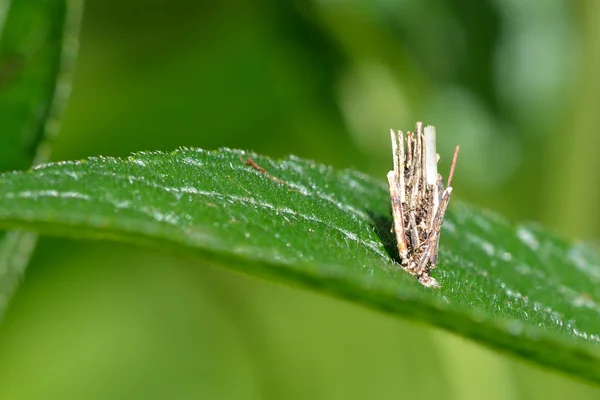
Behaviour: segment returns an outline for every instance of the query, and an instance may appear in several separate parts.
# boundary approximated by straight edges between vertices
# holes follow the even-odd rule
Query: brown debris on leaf
[[[442,176],[437,173],[437,164],[439,157],[436,151],[436,134],[434,126],[426,126],[423,130],[423,124],[418,121],[415,133],[408,132],[405,138],[403,133],[391,131],[394,169],[387,174],[394,222],[393,227],[396,237],[402,268],[417,278],[420,283],[428,287],[439,287],[437,281],[429,273],[436,268],[440,231],[443,219],[452,191],[451,185],[460,146],[456,147],[446,188],[444,188]]]

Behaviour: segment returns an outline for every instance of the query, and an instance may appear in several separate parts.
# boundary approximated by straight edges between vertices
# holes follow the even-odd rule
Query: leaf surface
[[[183,148],[173,153],[141,153],[127,159],[97,158],[44,165],[27,172],[0,175],[0,226],[32,229],[58,235],[116,240],[195,256],[229,268],[345,298],[382,311],[432,324],[506,351],[595,382],[600,382],[600,306],[600,262],[596,253],[584,245],[568,243],[535,226],[513,225],[498,216],[452,200],[442,230],[438,268],[433,274],[442,287],[438,289],[425,288],[394,263],[394,240],[390,228],[389,194],[385,183],[352,170],[341,171],[293,157],[278,161],[236,150],[207,151]],[[247,164],[250,156],[264,171]]]

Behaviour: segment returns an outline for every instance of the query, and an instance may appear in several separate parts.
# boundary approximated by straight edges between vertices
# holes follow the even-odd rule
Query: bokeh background
[[[80,56],[71,98],[53,156],[56,161],[97,155],[122,156],[141,150],[172,150],[180,146],[245,148],[277,158],[292,153],[341,168],[352,167],[383,179],[391,164],[389,128],[410,129],[418,119],[437,126],[442,171],[447,171],[453,147],[460,142],[461,150],[453,198],[500,212],[514,221],[538,221],[565,237],[595,241],[600,233],[599,135],[600,129],[600,2],[593,0],[370,0],[319,0],[307,1],[225,0],[218,2],[187,0],[87,0],[82,30]],[[43,238],[0,331],[0,398],[171,399],[367,399],[431,398],[460,399],[599,398],[600,389],[503,355],[444,332],[363,309],[359,306],[229,272],[193,261],[114,244]]]

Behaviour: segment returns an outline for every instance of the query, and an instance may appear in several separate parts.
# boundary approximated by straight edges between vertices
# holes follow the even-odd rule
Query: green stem
[[[600,59],[600,2],[585,0],[579,3],[581,30],[581,67],[577,79],[572,112],[567,125],[555,146],[556,150],[553,159],[552,180],[548,186],[548,220],[560,231],[571,236],[585,237],[596,236],[600,233],[598,222],[600,218],[600,186],[596,176],[600,168],[600,158],[598,154],[600,147],[600,113],[598,109],[598,94],[600,94]]]

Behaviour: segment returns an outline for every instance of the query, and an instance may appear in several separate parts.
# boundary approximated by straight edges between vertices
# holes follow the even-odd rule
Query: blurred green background
[[[600,2],[593,0],[455,0],[289,1],[244,0],[213,2],[186,0],[87,0],[83,24],[79,62],[71,98],[53,156],[56,161],[96,155],[123,156],[141,150],[172,150],[180,146],[245,148],[277,158],[291,153],[341,168],[352,167],[383,179],[391,166],[389,128],[410,129],[418,119],[437,127],[442,170],[445,175],[454,145],[462,145],[453,198],[498,211],[513,220],[536,220],[568,238],[596,239],[600,233],[600,183],[598,178],[600,113],[596,110],[600,93]],[[0,398],[171,399],[368,399],[429,398],[460,399],[599,398],[599,389],[488,350],[439,330],[391,318],[344,302],[254,279],[192,261],[113,244],[43,238],[0,331]]]

